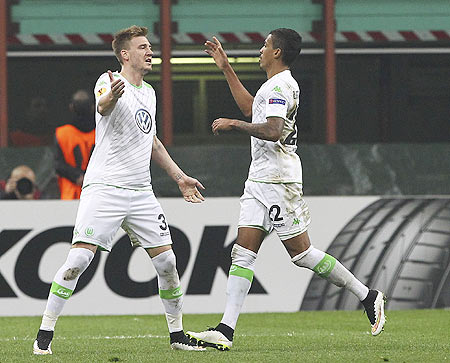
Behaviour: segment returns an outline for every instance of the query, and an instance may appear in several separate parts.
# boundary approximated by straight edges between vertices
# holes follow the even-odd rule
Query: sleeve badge
[[[104,87],[100,88],[97,92],[97,97],[99,97],[103,95],[106,91],[106,89],[107,88]]]

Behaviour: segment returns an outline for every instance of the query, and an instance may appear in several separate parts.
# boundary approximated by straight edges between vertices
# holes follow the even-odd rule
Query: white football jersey
[[[96,124],[95,147],[89,162],[85,176],[83,186],[95,183],[101,183],[121,187],[136,189],[151,189],[150,163],[153,141],[156,130],[156,98],[155,91],[148,83],[144,82],[138,87],[130,83],[117,72],[113,72],[114,79],[121,78],[125,84],[124,93],[119,99],[110,115],[103,116],[97,112],[98,101],[109,92],[111,84],[108,73],[102,74],[97,81],[94,90],[96,101]]]
[[[297,145],[297,128],[295,123],[295,119],[299,105],[299,87],[296,81],[292,76],[290,70],[286,70],[275,75],[269,79],[263,84],[255,95],[252,107],[252,123],[265,123],[268,117],[279,117],[285,120],[281,138],[276,142],[262,140],[255,137],[251,137],[251,149],[252,161],[250,166],[248,179],[252,181],[271,183],[302,183],[302,169],[300,159],[296,153]]]

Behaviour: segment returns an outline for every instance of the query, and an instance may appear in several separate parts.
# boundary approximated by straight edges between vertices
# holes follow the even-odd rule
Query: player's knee
[[[66,282],[67,281],[73,280],[79,276],[81,271],[80,268],[76,267],[72,267],[74,268],[68,268],[63,274],[63,278]]]
[[[305,258],[314,248],[311,244],[306,250],[295,256],[290,261],[299,267],[304,267],[309,268],[311,267],[307,260]]]
[[[232,264],[235,265],[245,268],[253,270],[254,269],[254,265],[256,261],[257,255],[256,253],[239,245],[236,242],[233,247],[231,252]]]
[[[176,257],[172,249],[169,250],[164,252],[153,258],[155,268],[159,276],[164,276],[176,274],[177,274],[176,259]]]
[[[67,259],[65,264],[67,268],[63,273],[63,280],[68,281],[73,280],[79,277],[79,275],[83,273],[87,268],[94,257],[94,253],[90,250],[78,248],[75,248],[70,251]]]
[[[176,261],[176,257],[172,249],[167,253],[166,260],[164,271],[168,274],[172,274],[177,273]]]

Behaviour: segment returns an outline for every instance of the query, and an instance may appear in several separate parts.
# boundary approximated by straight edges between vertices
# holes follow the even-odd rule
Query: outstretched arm
[[[125,86],[124,82],[120,79],[114,80],[111,70],[108,70],[108,73],[111,85],[111,91],[99,100],[97,110],[102,116],[106,116],[111,113],[120,97],[123,95]]]
[[[187,176],[173,160],[160,140],[155,135],[152,150],[152,158],[161,168],[165,170],[170,177],[176,182],[184,198],[187,202],[198,203],[204,201],[204,198],[198,189],[205,189],[204,187],[197,179]]]
[[[225,76],[234,99],[244,116],[249,117],[252,115],[252,110],[253,96],[248,92],[239,79],[231,66],[219,40],[215,37],[213,37],[213,42],[207,40],[205,44],[206,47],[205,52],[213,58],[219,69],[221,69]]]
[[[251,123],[243,121],[233,119],[221,118],[214,120],[212,126],[212,130],[215,135],[219,135],[219,131],[227,131],[236,130],[242,132],[260,139],[277,142],[281,138],[282,132],[284,125],[284,120],[279,117],[268,117],[266,122],[262,123]]]

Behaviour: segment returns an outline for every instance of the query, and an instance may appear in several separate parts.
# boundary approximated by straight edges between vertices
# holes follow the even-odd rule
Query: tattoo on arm
[[[177,181],[178,182],[181,178],[182,180],[182,174],[181,173],[177,173],[175,176],[175,181]]]
[[[276,141],[280,138],[278,134],[281,130],[278,130],[272,125],[267,122],[265,123],[255,124],[241,121],[236,125],[235,129],[246,133],[250,135],[263,140]]]

